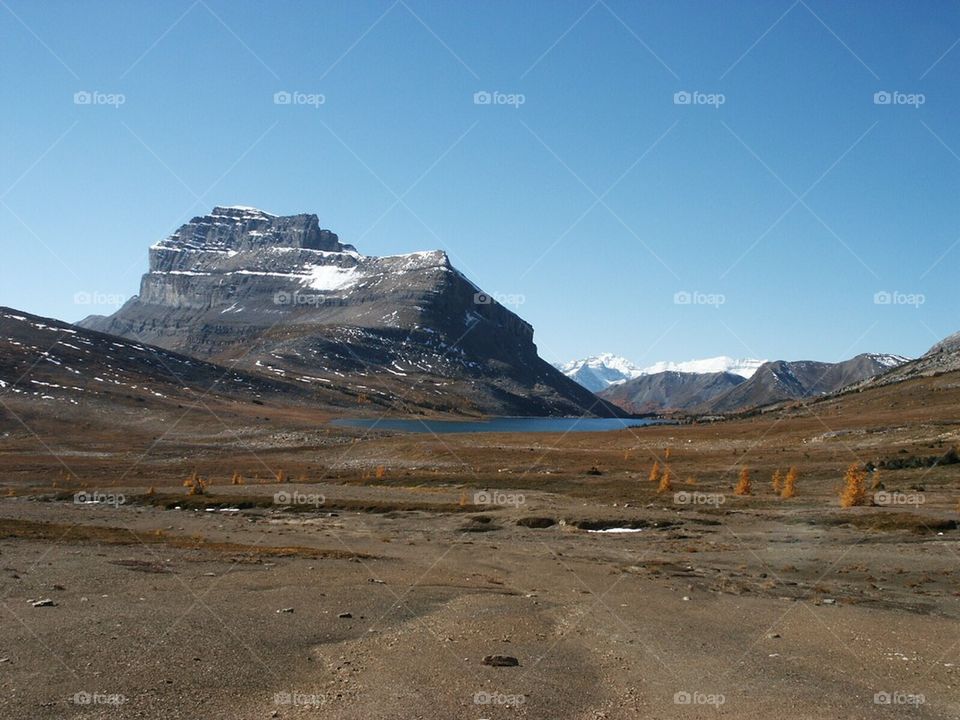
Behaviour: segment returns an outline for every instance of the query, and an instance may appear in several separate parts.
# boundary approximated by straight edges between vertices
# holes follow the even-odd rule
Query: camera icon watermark
[[[681,705],[709,705],[718,708],[727,702],[724,694],[714,693],[705,693],[697,691],[679,691],[674,694],[673,698],[674,704]]]
[[[926,298],[924,294],[920,293],[908,293],[895,290],[891,291],[882,290],[874,293],[873,299],[873,303],[877,305],[911,306],[917,308],[926,303]]]
[[[273,499],[274,504],[287,506],[296,505],[311,505],[315,507],[319,507],[325,504],[325,495],[314,493],[303,493],[295,490],[289,491],[285,489],[274,494]]]
[[[79,691],[73,695],[72,701],[75,705],[84,706],[112,706],[117,707],[128,701],[124,695],[117,693],[111,693],[83,691]]]
[[[476,105],[497,105],[510,106],[516,109],[526,103],[526,98],[524,94],[520,93],[505,93],[498,91],[488,91],[482,90],[473,93],[473,103]]]
[[[682,290],[674,293],[672,302],[676,305],[689,305],[710,306],[718,309],[726,303],[726,295],[718,293],[707,293],[699,291],[690,291]]]
[[[492,705],[508,707],[517,707],[526,703],[526,696],[519,694],[508,694],[497,691],[479,691],[473,694],[473,701],[475,705]]]
[[[315,708],[324,704],[326,700],[326,696],[322,694],[310,693],[305,693],[297,691],[280,691],[274,694],[273,699],[274,704],[280,706],[294,706]]]
[[[127,299],[124,295],[113,293],[105,293],[97,291],[79,291],[73,295],[73,301],[75,305],[98,305],[118,307],[124,304]]]
[[[881,490],[874,493],[873,500],[875,505],[882,506],[918,506],[925,503],[925,495],[922,493],[905,493],[894,491],[889,491]]]
[[[474,293],[473,300],[474,304],[479,305],[488,305],[496,303],[502,305],[510,307],[518,307],[526,302],[525,295],[517,293],[502,293],[498,292],[490,293],[481,292]]]
[[[706,506],[718,507],[726,502],[726,495],[719,493],[707,493],[696,491],[681,491],[674,493],[673,500],[675,505]]]
[[[83,490],[74,494],[73,499],[74,503],[78,505],[108,505],[117,508],[121,505],[125,504],[126,500],[125,495],[118,493],[108,493],[97,491],[91,491]]]
[[[878,91],[873,94],[873,103],[877,105],[910,106],[916,109],[925,104],[926,100],[925,94],[921,93],[907,93],[896,91]]]
[[[276,105],[287,105],[312,107],[317,109],[326,103],[326,96],[321,93],[306,93],[298,91],[290,91],[283,90],[273,93],[273,103]]]
[[[93,91],[81,90],[73,93],[73,102],[75,105],[92,106],[110,106],[117,108],[126,103],[126,96],[121,93],[107,93],[99,91]]]
[[[673,93],[673,105],[707,106],[717,109],[726,103],[726,96],[722,93],[706,93],[699,91],[690,91],[683,90]]]
[[[318,306],[324,304],[326,300],[325,296],[320,294],[304,293],[296,291],[291,292],[287,291],[279,291],[274,294],[273,301],[275,305],[292,306]]]
[[[925,703],[925,696],[922,694],[915,694],[897,690],[893,691],[881,691],[874,694],[874,704],[879,705],[907,705],[918,706]]]
[[[525,503],[525,496],[521,493],[507,493],[498,491],[482,490],[473,493],[473,505],[480,505],[503,506],[519,507]]]

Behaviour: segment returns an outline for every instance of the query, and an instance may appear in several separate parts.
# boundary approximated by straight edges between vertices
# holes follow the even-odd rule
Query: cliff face
[[[579,414],[587,410],[609,415],[608,407],[538,357],[531,325],[488,297],[455,269],[441,250],[386,257],[367,257],[341,242],[334,232],[320,228],[316,215],[274,216],[252,208],[216,207],[208,216],[196,217],[150,249],[150,270],[142,279],[140,293],[110,317],[93,316],[79,323],[84,327],[164,347],[195,357],[281,375],[292,373],[316,382],[364,385],[379,380],[384,395],[412,405],[397,410],[434,409],[497,414]]]

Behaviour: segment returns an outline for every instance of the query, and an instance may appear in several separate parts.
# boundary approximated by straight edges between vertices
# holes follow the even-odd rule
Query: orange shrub
[[[844,477],[844,486],[840,495],[840,501],[841,507],[847,508],[857,506],[867,505],[867,500],[866,479],[867,475],[866,471],[861,467],[859,463],[852,463],[848,468]]]
[[[738,483],[734,490],[734,494],[740,496],[747,496],[751,495],[751,481],[749,468],[745,467],[740,470]]]
[[[668,465],[661,477],[657,492],[660,494],[672,491],[672,473]]]
[[[796,467],[791,466],[786,475],[781,493],[781,498],[786,499],[793,498],[795,495],[795,485],[798,474]]]
[[[656,459],[649,473],[649,478],[650,482],[659,482],[661,473],[659,461]]]
[[[780,494],[782,490],[783,486],[783,477],[780,469],[778,468],[773,474],[771,481],[772,489],[775,494]]]

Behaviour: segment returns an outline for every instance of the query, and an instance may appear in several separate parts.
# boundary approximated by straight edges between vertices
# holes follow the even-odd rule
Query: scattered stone
[[[350,619],[353,617],[351,612],[344,612],[340,613],[336,616],[340,619]]]
[[[52,599],[48,598],[44,598],[32,602],[32,607],[52,607],[57,605]]]
[[[835,605],[837,601],[835,600],[837,599],[830,598],[826,598],[821,601],[825,605]]]
[[[781,634],[774,632],[767,634],[767,638],[770,639],[776,639],[781,638]]]
[[[283,608],[276,611],[278,613],[292,613],[294,612],[294,608],[290,607],[286,608]]]
[[[482,664],[493,667],[515,667],[520,665],[519,661],[516,657],[501,655],[491,655],[483,657]]]

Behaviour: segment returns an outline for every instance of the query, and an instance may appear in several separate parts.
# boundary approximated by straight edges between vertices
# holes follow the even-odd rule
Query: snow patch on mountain
[[[701,374],[727,372],[749,379],[766,360],[743,358],[733,358],[726,356],[717,356],[717,357],[679,362],[662,361],[643,369],[642,374],[646,375],[664,372],[679,372]]]
[[[306,284],[312,289],[322,291],[333,291],[352,286],[363,276],[355,267],[344,268],[336,265],[315,265],[309,268],[310,274]]]
[[[868,356],[884,367],[890,368],[899,366],[910,360],[910,358],[892,354],[882,354],[870,353]]]
[[[700,374],[727,372],[749,379],[766,360],[723,356],[682,362],[664,361],[642,368],[624,357],[608,353],[603,353],[589,358],[554,364],[561,372],[593,392],[599,392],[611,386],[620,384],[644,375],[650,375],[665,372],[678,372]]]

